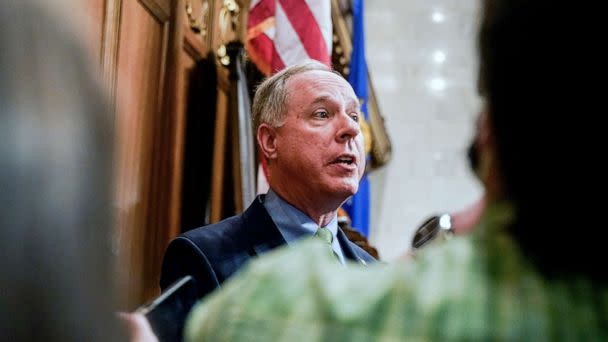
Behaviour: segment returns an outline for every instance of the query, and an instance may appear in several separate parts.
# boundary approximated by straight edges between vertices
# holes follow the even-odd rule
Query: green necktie
[[[321,239],[331,246],[333,239],[333,235],[331,231],[328,228],[322,227],[316,231],[315,236]]]
[[[336,252],[334,251],[332,247],[333,235],[331,231],[328,228],[322,227],[315,232],[315,236],[319,238],[328,244],[333,256],[340,262],[340,259]]]

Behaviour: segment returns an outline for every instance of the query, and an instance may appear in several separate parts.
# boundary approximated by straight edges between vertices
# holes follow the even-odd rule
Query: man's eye
[[[329,116],[328,112],[324,111],[317,111],[319,112],[315,112],[315,117],[320,118],[328,118]]]
[[[359,119],[360,117],[358,113],[353,113],[352,112],[351,117],[354,121],[359,122]]]

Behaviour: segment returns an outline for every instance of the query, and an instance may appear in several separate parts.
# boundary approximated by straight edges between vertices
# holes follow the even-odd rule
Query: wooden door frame
[[[149,170],[148,198],[145,199],[147,208],[145,216],[141,218],[143,222],[137,229],[145,229],[145,239],[141,246],[123,246],[135,249],[134,253],[141,253],[141,265],[121,262],[121,267],[130,267],[129,272],[122,272],[133,279],[120,279],[124,285],[136,284],[134,288],[129,289],[129,298],[125,298],[127,305],[131,307],[150,298],[159,292],[158,280],[164,251],[170,239],[179,233],[179,225],[181,185],[181,165],[183,149],[182,133],[176,131],[183,128],[182,119],[175,110],[178,55],[174,53],[181,47],[182,41],[178,39],[180,12],[176,6],[182,2],[181,0],[169,0],[160,2],[156,0],[137,0],[162,26],[163,41],[161,62],[163,66],[159,77],[159,109],[152,119],[150,126],[152,157],[148,166]],[[117,115],[117,96],[118,64],[122,16],[121,9],[125,0],[105,0],[102,28],[100,63],[103,83],[108,92],[112,107],[112,121],[116,126],[116,121],[121,119]],[[120,232],[121,227],[114,227],[113,232],[115,239],[124,234],[132,234],[132,232]],[[117,246],[122,246],[121,241],[115,241]],[[119,180],[115,180],[115,184],[119,184]]]

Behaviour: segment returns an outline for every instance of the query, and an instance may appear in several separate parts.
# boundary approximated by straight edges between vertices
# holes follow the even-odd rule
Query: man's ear
[[[277,149],[276,147],[277,143],[276,139],[277,135],[276,128],[272,127],[265,123],[263,123],[258,127],[257,134],[257,140],[260,147],[261,152],[267,160],[271,160],[276,158],[277,154]]]

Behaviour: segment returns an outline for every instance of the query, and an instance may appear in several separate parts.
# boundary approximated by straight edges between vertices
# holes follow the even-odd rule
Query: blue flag
[[[364,25],[363,12],[363,0],[353,0],[353,49],[350,64],[350,72],[348,76],[348,80],[362,104],[362,113],[366,122],[368,122],[367,102],[368,98],[368,75],[365,54]],[[369,233],[370,199],[370,184],[366,173],[360,181],[358,192],[348,200],[343,206],[344,209],[348,214],[352,221],[352,226],[365,236],[367,237]],[[369,153],[366,157],[368,163],[370,158]],[[365,137],[367,139],[372,137]]]

